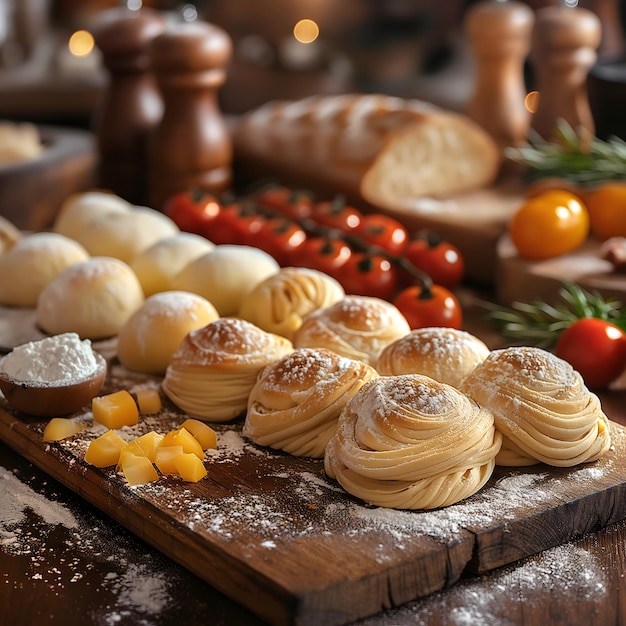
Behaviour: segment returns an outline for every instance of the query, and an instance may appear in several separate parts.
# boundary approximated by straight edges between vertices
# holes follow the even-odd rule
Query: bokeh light
[[[316,22],[310,19],[303,19],[298,21],[294,27],[293,32],[295,39],[301,43],[311,43],[317,39],[319,35],[319,28]]]
[[[83,57],[89,55],[92,51],[94,47],[94,38],[87,30],[78,30],[71,35],[68,43],[68,47],[72,55],[79,57]]]

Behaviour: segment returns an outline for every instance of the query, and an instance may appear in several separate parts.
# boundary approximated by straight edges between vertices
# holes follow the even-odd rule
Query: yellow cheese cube
[[[217,448],[217,436],[215,430],[206,423],[196,419],[188,418],[183,423],[181,427],[189,431],[200,444],[203,450],[206,450],[210,448],[214,449]]]
[[[136,399],[140,413],[145,415],[158,413],[161,410],[162,406],[161,398],[157,389],[153,388],[147,388],[143,389],[140,389],[135,392]]]
[[[204,457],[204,451],[196,438],[187,430],[183,427],[171,431],[166,434],[161,442],[161,447],[181,445],[185,453],[194,453],[201,461]]]
[[[131,426],[137,424],[139,419],[139,413],[137,405],[131,394],[125,390],[121,390],[104,396],[95,397],[92,401],[92,411],[94,420],[110,429],[116,429],[126,426]]]
[[[155,463],[160,472],[165,475],[168,474],[179,474],[176,465],[176,459],[184,453],[182,445],[173,445],[171,446],[162,446],[156,449]]]
[[[175,465],[182,479],[188,482],[197,482],[205,476],[206,476],[207,472],[201,460],[194,453],[184,453],[175,458]]]
[[[153,462],[155,461],[156,450],[160,445],[164,437],[163,435],[155,431],[151,431],[133,440],[128,443],[133,443],[138,447],[142,454],[148,458]]]
[[[84,429],[86,425],[67,418],[52,418],[45,427],[42,438],[44,442],[58,441],[74,435]]]
[[[159,476],[152,463],[147,457],[135,455],[127,451],[123,451],[120,457],[120,461],[121,469],[129,485],[134,485],[143,484],[157,480]]]
[[[106,467],[116,465],[119,460],[121,450],[126,446],[126,442],[116,433],[111,429],[91,442],[85,454],[85,461],[97,467]]]

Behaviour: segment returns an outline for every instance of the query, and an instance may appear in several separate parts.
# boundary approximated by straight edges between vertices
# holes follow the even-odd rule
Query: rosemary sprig
[[[508,158],[525,166],[531,179],[550,177],[557,177],[582,186],[594,186],[610,180],[626,179],[626,142],[617,137],[611,137],[605,141],[593,136],[581,129],[577,133],[564,119],[557,122],[556,140],[546,141],[534,131],[529,132],[527,143],[519,148],[509,148],[504,152]]]
[[[589,292],[572,282],[564,282],[559,294],[564,303],[552,305],[542,301],[533,301],[529,303],[515,302],[509,307],[503,307],[490,303],[482,303],[483,307],[489,310],[488,316],[498,327],[503,336],[518,344],[531,344],[548,349],[554,346],[561,332],[578,319],[589,317],[593,317],[610,321],[626,330],[626,316],[619,301],[605,298],[596,292]]]

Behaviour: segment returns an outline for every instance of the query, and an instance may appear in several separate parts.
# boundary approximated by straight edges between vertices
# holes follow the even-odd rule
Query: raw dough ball
[[[102,191],[94,191],[80,192],[70,195],[62,205],[55,219],[53,226],[53,231],[75,239],[82,229],[91,221],[105,214],[126,212],[130,210],[131,206],[128,202],[115,194]]]
[[[39,297],[36,313],[37,324],[48,334],[57,334],[67,332],[75,332],[83,338],[100,339],[117,335],[133,313],[140,308],[144,301],[143,291],[137,277],[128,265],[118,259],[107,257],[94,257],[66,269],[47,285]]]
[[[138,254],[158,241],[177,234],[180,230],[170,218],[158,211],[145,207],[135,207],[128,211],[108,213],[92,220],[82,228],[75,238],[79,241],[92,256],[108,256],[120,259],[126,263],[131,263]]]
[[[254,289],[259,283],[280,270],[280,266],[272,256],[259,249],[243,245],[219,245],[211,252],[202,256],[188,264],[173,281],[173,288],[196,293],[203,296],[215,306],[221,316],[237,315],[244,297]]]
[[[0,256],[0,302],[8,305],[34,307],[41,292],[45,286],[66,268],[89,258],[87,251],[77,242],[60,234],[45,232],[26,235],[7,252]]]
[[[190,262],[203,255],[212,251],[216,247],[213,243],[199,235],[181,231],[175,235],[161,240],[139,253],[131,263],[131,267],[135,272],[141,282],[145,295],[149,296],[159,292],[171,290],[172,280]]]
[[[119,361],[126,369],[152,374],[164,374],[172,355],[178,348],[184,337],[191,331],[202,327],[216,320],[219,316],[212,304],[197,294],[178,291],[165,291],[151,296],[144,303],[129,319],[119,333],[117,353]]]
[[[22,237],[22,235],[18,228],[11,222],[0,215],[0,256],[12,248]]]

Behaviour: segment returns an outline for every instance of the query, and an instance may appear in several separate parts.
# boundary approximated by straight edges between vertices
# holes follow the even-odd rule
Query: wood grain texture
[[[241,437],[241,420],[217,426],[219,451],[206,457],[207,477],[194,485],[169,476],[147,486],[129,487],[113,469],[98,470],[81,460],[89,441],[104,430],[92,423],[89,411],[75,417],[88,422],[88,428],[70,440],[46,445],[40,440],[45,421],[17,414],[4,404],[0,406],[0,438],[17,452],[141,538],[271,624],[339,625],[394,607],[452,585],[467,573],[485,572],[584,535],[626,517],[626,428],[612,422],[614,444],[611,453],[596,463],[570,469],[556,469],[541,465],[523,471],[499,469],[485,488],[468,500],[435,512],[405,512],[370,507],[345,494],[338,485],[324,475],[322,463],[260,448]],[[162,412],[123,433],[127,437],[154,429],[164,432],[180,423],[185,417],[166,401]],[[128,373],[113,360],[106,390],[158,384],[158,380]]]
[[[540,261],[530,261],[519,257],[516,250],[509,237],[505,236],[499,241],[496,249],[497,259],[497,268],[496,288],[498,301],[509,306],[512,302],[529,302],[535,300],[541,300],[553,304],[560,300],[559,292],[564,280],[576,283],[585,290],[597,292],[608,298],[613,298],[623,302],[626,295],[626,274],[615,272],[611,263],[601,257],[601,244],[598,240],[590,239],[584,244],[572,252],[553,258]]]

